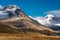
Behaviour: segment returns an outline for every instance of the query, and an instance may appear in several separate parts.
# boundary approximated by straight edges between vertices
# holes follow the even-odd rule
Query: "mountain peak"
[[[48,20],[50,20],[54,17],[56,17],[54,15],[50,14],[49,14],[45,16]]]
[[[8,5],[3,8],[2,10],[0,10],[0,19],[4,19],[5,18],[5,19],[8,19],[8,18],[19,17],[23,15],[25,16],[24,12],[18,6],[15,5]],[[5,17],[6,17],[6,18]]]
[[[53,18],[51,17],[56,17],[54,15],[50,14],[49,14],[45,17]]]
[[[6,11],[15,11],[16,9],[20,9],[18,6],[14,5],[7,5],[6,8],[5,6],[3,10]]]

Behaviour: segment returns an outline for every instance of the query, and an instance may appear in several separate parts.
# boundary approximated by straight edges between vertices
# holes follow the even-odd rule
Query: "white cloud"
[[[0,10],[4,9],[3,8],[2,4],[1,6],[0,4]]]
[[[60,17],[60,10],[52,10],[44,13],[48,14],[52,14],[58,17]]]

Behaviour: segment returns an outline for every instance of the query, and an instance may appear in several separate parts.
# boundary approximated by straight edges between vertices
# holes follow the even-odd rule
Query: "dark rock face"
[[[10,12],[8,12],[9,14],[8,15],[11,19],[14,15],[14,14]]]
[[[19,12],[23,12],[19,9],[17,9],[16,8],[15,13],[17,16],[18,18],[19,16]],[[21,13],[20,15],[22,16]]]

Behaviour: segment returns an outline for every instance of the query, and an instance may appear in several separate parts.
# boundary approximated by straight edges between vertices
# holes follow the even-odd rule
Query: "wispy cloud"
[[[4,9],[3,8],[2,4],[1,6],[0,4],[0,10]]]
[[[60,10],[50,10],[52,11],[48,11],[44,13],[48,15],[49,14],[51,14],[55,16],[60,17]],[[31,18],[37,20],[45,18],[40,16],[35,17],[29,16]]]
[[[52,14],[58,17],[60,17],[60,10],[52,10],[44,13],[47,14]]]

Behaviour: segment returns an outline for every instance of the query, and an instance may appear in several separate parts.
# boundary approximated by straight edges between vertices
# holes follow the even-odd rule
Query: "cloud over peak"
[[[52,10],[44,13],[47,14],[52,14],[58,17],[60,17],[60,10]]]

